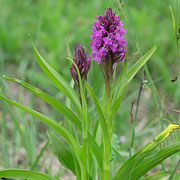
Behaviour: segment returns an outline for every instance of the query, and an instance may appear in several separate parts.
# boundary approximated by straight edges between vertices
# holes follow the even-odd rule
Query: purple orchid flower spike
[[[102,60],[103,61],[111,60],[111,67],[113,67],[113,64],[119,61],[123,61],[125,58],[125,47],[127,43],[124,38],[123,36],[126,31],[127,30],[124,30],[122,26],[123,26],[122,21],[121,22],[119,16],[114,13],[110,7],[106,9],[104,15],[96,16],[98,20],[94,22],[94,24],[92,28],[93,33],[91,37],[92,42],[88,43],[91,45],[91,49],[93,50],[90,56],[91,56],[93,60],[97,61],[99,65],[100,64]]]
[[[85,52],[83,46],[82,47],[81,43],[77,42],[75,48],[75,50],[73,56],[73,60],[76,64],[80,72],[81,78],[85,78],[86,80],[88,69],[89,71],[90,65],[90,64],[88,56]],[[72,77],[77,84],[79,83],[78,78],[77,70],[76,69],[74,65],[72,63],[72,67],[71,65],[70,70]]]
[[[105,106],[106,111],[106,115],[107,117],[109,112],[111,101],[111,83],[113,71],[114,66],[120,61],[124,61],[125,59],[125,55],[127,43],[124,38],[123,36],[126,31],[122,26],[123,26],[122,20],[121,22],[118,14],[117,16],[116,13],[112,11],[110,7],[106,9],[104,15],[102,15],[96,16],[97,20],[92,27],[93,35],[89,38],[91,38],[92,42],[88,43],[91,45],[92,52],[90,56],[92,57],[92,60],[96,61],[101,65],[104,76],[105,82],[106,101]]]

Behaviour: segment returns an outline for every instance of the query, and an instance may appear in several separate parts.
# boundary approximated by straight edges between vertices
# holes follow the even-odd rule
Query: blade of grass
[[[144,76],[144,69],[143,67],[142,74],[141,82],[140,84],[138,93],[137,104],[134,118],[133,121],[132,134],[131,138],[132,136],[131,143],[131,148],[130,155],[131,157],[134,153],[135,147],[135,129],[138,113],[139,107],[141,95],[142,90],[143,86]]]
[[[6,102],[2,102],[2,122],[1,120],[0,124],[2,135],[2,158],[4,165],[4,167],[11,167],[10,158],[8,144],[7,126],[6,106]],[[3,95],[4,93],[5,95],[4,88],[0,91],[3,91]]]
[[[20,126],[24,128],[23,135],[21,132],[20,134],[22,145],[25,147],[27,155],[27,159],[28,165],[30,165],[31,167],[32,161],[33,163],[31,147],[28,146],[31,146],[31,143],[29,143],[30,139],[30,128],[29,128],[27,120],[23,113],[18,109],[14,108],[12,114],[11,112],[12,110],[9,111],[11,117],[13,121],[16,119],[17,119],[17,123],[19,124],[17,124],[20,128]],[[15,99],[16,99],[12,93],[10,88],[9,88],[8,84],[2,81],[1,83],[2,83],[6,90],[8,95],[14,100]],[[16,135],[12,137],[14,137],[14,138],[13,142],[20,143],[16,141]],[[16,144],[14,148],[14,153],[16,153]],[[8,110],[10,109],[9,105],[8,107],[7,105]],[[15,127],[16,129],[16,124]],[[17,130],[19,129],[18,127]],[[16,130],[15,133],[17,132]],[[19,145],[18,143],[17,146]],[[23,143],[24,142],[26,143]]]
[[[180,163],[180,160],[179,160],[174,169],[173,172],[172,171],[170,178],[169,176],[169,180],[171,180],[177,172],[177,169]]]
[[[173,29],[176,36],[176,26],[175,19],[173,11],[171,7],[171,5],[169,5],[169,7],[171,14],[173,26]]]
[[[45,144],[40,151],[33,164],[32,165],[31,170],[34,170],[38,164],[40,160],[40,159],[43,155],[49,144],[49,140],[47,140]]]
[[[9,157],[9,150],[7,142],[8,137],[7,134],[7,127],[6,110],[6,103],[4,102],[1,103],[2,113],[2,117],[1,115],[2,120],[0,122],[1,133],[2,139],[2,156],[3,162],[5,167],[10,167],[11,165]],[[5,69],[5,60],[3,50],[0,44],[0,58],[1,56],[0,65],[0,73],[3,73]],[[5,95],[4,86],[5,88],[3,81],[1,77],[0,78],[0,83],[1,81],[3,85],[2,86],[0,90],[1,90],[4,95]]]

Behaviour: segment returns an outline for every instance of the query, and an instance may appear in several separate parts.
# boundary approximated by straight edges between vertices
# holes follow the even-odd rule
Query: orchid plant
[[[81,43],[77,42],[73,56],[72,56],[67,43],[67,59],[71,63],[70,72],[72,76],[71,84],[48,64],[38,51],[32,41],[32,44],[35,57],[39,65],[46,75],[59,90],[62,93],[66,96],[66,103],[64,104],[54,97],[24,81],[14,78],[10,78],[3,76],[5,80],[15,82],[22,86],[40,98],[61,113],[65,118],[65,125],[59,123],[41,113],[27,107],[19,103],[0,95],[2,99],[37,118],[51,128],[47,130],[47,135],[54,147],[57,156],[62,166],[71,171],[76,176],[77,180],[126,180],[149,179],[161,176],[168,177],[172,174],[169,172],[157,173],[147,178],[143,177],[148,171],[167,158],[180,150],[180,143],[175,143],[164,148],[158,151],[153,151],[160,143],[168,137],[171,131],[180,127],[178,124],[171,124],[163,131],[128,159],[124,158],[119,152],[116,152],[122,161],[122,163],[118,170],[114,172],[111,171],[112,157],[112,139],[114,118],[130,82],[138,72],[146,63],[150,59],[157,47],[155,46],[137,61],[133,66],[128,69],[127,66],[129,59],[127,52],[127,43],[123,36],[126,31],[123,27],[122,22],[119,17],[111,8],[106,8],[104,15],[97,16],[97,20],[92,27],[93,32],[90,43],[92,52],[89,60],[89,55],[85,51]],[[104,78],[105,89],[101,99],[102,101],[99,100],[88,81],[87,75],[90,68],[90,61],[95,60],[101,67]],[[52,180],[57,178],[42,173],[30,170],[12,169],[2,169],[0,172],[0,177],[13,178],[23,178],[33,180],[41,179],[42,180]],[[88,106],[87,95],[93,101],[97,114],[97,119],[92,119]],[[117,76],[115,69],[118,63],[123,64],[123,71]],[[61,141],[60,135],[64,139]]]

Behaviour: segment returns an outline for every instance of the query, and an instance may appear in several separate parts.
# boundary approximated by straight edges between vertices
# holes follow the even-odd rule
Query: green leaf
[[[169,136],[170,132],[174,130],[175,129],[180,128],[180,125],[174,124],[170,124],[167,128],[155,137],[154,140],[151,141],[147,144],[140,150],[136,153],[130,158],[120,167],[115,176],[113,179],[113,180],[117,180],[121,179],[125,180],[127,179],[131,179],[132,176],[133,180],[134,180],[134,175],[133,177],[132,174],[134,170],[140,162],[152,152],[161,142]]]
[[[61,125],[56,122],[55,121],[40,113],[25,106],[11,100],[1,95],[0,94],[0,98],[4,99],[5,100],[15,106],[21,109],[37,118],[47,125],[53,129],[63,137],[67,142],[70,146],[72,150],[75,154],[78,161],[80,165],[81,171],[84,175],[85,176],[84,168],[83,163],[83,161],[81,155],[81,149],[79,145],[72,135]]]
[[[75,67],[78,74],[78,77],[80,89],[80,93],[82,102],[81,113],[82,125],[83,135],[83,139],[87,139],[87,103],[85,98],[84,89],[83,89],[81,76],[78,68],[76,64],[71,58],[67,58]]]
[[[68,129],[70,133],[74,136],[77,141],[79,141],[76,129],[75,130],[75,126],[71,121],[70,122],[66,116],[65,121],[65,125],[67,130]],[[69,98],[66,97],[65,102],[65,106],[69,108],[70,110],[71,108],[71,100],[70,102]],[[73,89],[74,85],[74,80],[72,79],[70,83],[70,85]],[[79,119],[79,127],[81,127],[81,123]]]
[[[88,117],[87,104],[84,91],[84,88],[83,88],[81,76],[78,68],[76,64],[71,58],[67,58],[75,67],[78,74],[79,85],[80,89],[81,103],[82,101],[81,112],[81,118],[82,126],[83,138],[82,149],[85,163],[86,165],[87,159],[87,155],[88,149],[87,145],[88,135]],[[90,167],[91,166],[90,161],[89,162],[88,166]],[[101,168],[100,170],[100,177],[101,175]],[[82,80],[84,80],[83,83],[85,83],[85,79]],[[90,127],[89,127],[90,129],[92,128]]]
[[[154,47],[143,56],[128,70],[126,75],[127,83],[129,83],[137,73],[147,62],[151,57],[157,48],[157,45],[154,46]],[[123,69],[123,70],[117,78],[117,79],[112,88],[112,93],[114,94],[117,89],[119,89],[119,85],[122,79],[122,78],[126,72],[126,68]],[[126,84],[124,84],[122,88],[125,87]]]
[[[124,88],[123,82],[124,84],[124,81],[126,85],[127,83],[126,77],[127,73],[127,66],[128,58],[127,51],[125,55],[124,67],[123,69],[115,81],[113,86],[112,87],[111,92],[112,90],[112,103],[114,103],[114,100],[115,102],[120,93],[119,90]]]
[[[112,147],[112,149],[117,156],[118,156],[122,163],[124,163],[126,160],[116,149]]]
[[[142,176],[151,169],[167,158],[176,153],[179,151],[180,151],[180,143],[175,143],[177,144],[170,145],[162,149],[156,153],[155,153],[144,160],[135,168],[132,174],[133,180],[139,179]]]
[[[169,180],[170,174],[170,172],[161,171],[163,172],[158,172],[147,177],[142,179],[143,180]]]
[[[102,131],[104,143],[104,160],[105,162],[109,162],[111,157],[110,155],[111,155],[112,150],[110,145],[111,143],[109,133],[107,127],[106,120],[103,113],[100,103],[94,93],[93,89],[86,83],[86,88],[88,92],[93,100],[96,107],[97,112],[99,117],[99,121]],[[104,165],[108,167],[103,167],[107,169],[109,168],[108,165],[106,165],[108,164]]]
[[[121,101],[123,97],[126,92],[127,88],[127,84],[126,86],[123,90],[121,87],[119,91],[121,92],[119,96],[114,103],[111,108],[109,118],[108,116],[107,122],[108,124],[112,124],[113,119],[116,113],[119,108]]]
[[[16,169],[1,169],[0,172],[0,177],[13,178],[21,178],[29,180],[54,180],[56,179],[52,177],[45,174],[40,173],[38,172],[26,170]]]
[[[79,116],[80,114],[81,110],[80,104],[77,93],[74,90],[64,78],[48,64],[40,54],[37,50],[32,40],[32,43],[34,54],[38,63],[47,76],[49,77],[56,87],[70,99],[76,110],[78,114]]]
[[[15,82],[22,86],[40,98],[49,104],[53,107],[58,111],[61,113],[70,120],[78,127],[82,126],[81,125],[80,119],[68,108],[62,103],[55,98],[49,95],[43,91],[23,81],[15,78],[9,78],[3,75],[4,79],[14,82]]]
[[[151,57],[157,48],[157,45],[156,45],[142,57],[127,71],[127,82],[129,83],[137,73],[147,62]]]
[[[102,152],[98,145],[94,139],[90,134],[89,132],[88,135],[88,139],[87,139],[89,147],[92,151],[97,161],[99,169],[100,169],[100,170],[102,174],[103,166],[103,157]]]
[[[47,133],[53,145],[57,156],[59,160],[63,166],[69,169],[75,174],[76,174],[75,170],[75,166],[73,156],[69,149],[68,149],[52,131],[48,130]]]

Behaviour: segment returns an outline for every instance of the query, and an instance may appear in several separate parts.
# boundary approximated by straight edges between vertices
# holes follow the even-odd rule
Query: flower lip
[[[113,62],[111,63],[114,63],[118,61],[123,61],[125,56],[121,56],[123,52],[125,55],[125,51],[126,51],[124,47],[126,46],[127,42],[125,41],[123,36],[126,31],[123,27],[122,28],[123,24],[120,20],[119,15],[115,15],[117,14],[111,10],[113,9],[109,8],[105,9],[104,17],[103,15],[96,16],[97,20],[92,27],[93,35],[89,38],[93,41],[89,43],[91,45],[91,49],[93,50],[90,56],[91,56],[93,60],[98,61],[98,64],[101,63],[101,60],[105,61],[107,58],[105,57],[110,55]]]

